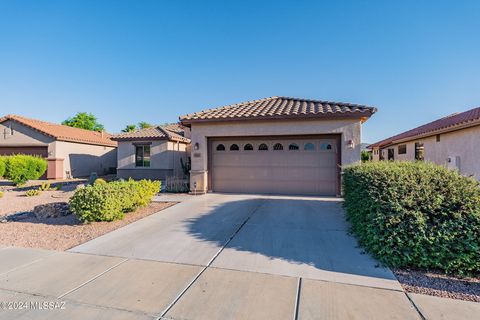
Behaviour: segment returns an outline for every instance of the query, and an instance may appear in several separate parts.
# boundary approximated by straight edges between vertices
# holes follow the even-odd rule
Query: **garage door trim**
[[[341,134],[304,134],[300,135],[280,135],[248,136],[219,136],[207,137],[207,176],[208,192],[213,192],[214,188],[212,175],[213,165],[213,142],[216,140],[243,140],[247,139],[252,140],[256,140],[293,139],[335,139],[337,147],[336,158],[336,174],[337,178],[336,189],[337,195],[341,195],[341,151],[342,153],[341,144]]]

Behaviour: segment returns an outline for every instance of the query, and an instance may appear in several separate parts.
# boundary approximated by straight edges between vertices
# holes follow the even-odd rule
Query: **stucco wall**
[[[360,161],[361,123],[359,119],[350,119],[346,120],[319,120],[287,121],[251,121],[198,123],[192,124],[191,131],[192,146],[199,143],[199,151],[192,150],[192,162],[191,183],[192,187],[196,181],[197,191],[205,192],[207,188],[207,171],[208,167],[207,146],[207,139],[210,137],[223,137],[236,136],[240,137],[257,136],[288,135],[327,134],[341,134],[341,161],[342,165],[351,164]],[[352,150],[346,147],[349,140],[353,140],[355,146]]]
[[[169,175],[183,175],[180,158],[186,159],[187,155],[186,150],[187,147],[185,143],[175,142],[163,140],[153,140],[151,141],[122,141],[118,143],[117,176],[124,178],[132,177],[133,178],[140,178],[163,179]],[[151,162],[150,167],[135,167],[135,144],[140,144],[142,143],[151,143]]]
[[[458,168],[461,173],[468,176],[472,175],[480,180],[480,126],[478,126],[442,134],[438,143],[435,136],[428,137],[405,143],[396,144],[390,147],[395,149],[395,160],[407,160],[411,161],[415,160],[415,142],[420,142],[424,143],[424,155],[425,161],[430,161],[440,165],[446,166],[453,169],[455,168],[455,163],[448,163],[446,158],[459,159]],[[398,155],[398,145],[407,144],[407,155]],[[384,148],[383,150],[385,159],[387,159],[387,148]]]
[[[54,148],[53,158],[57,158],[64,159],[63,164],[63,168],[64,178],[68,178],[68,171],[71,177],[84,177],[89,176],[92,172],[96,172],[99,176],[108,173],[110,169],[116,167],[117,155],[117,151],[115,147],[110,147],[60,141],[53,142]]]
[[[55,140],[37,131],[11,120],[8,120],[0,124],[0,146],[48,146],[49,153],[53,152],[53,146],[49,146]],[[13,135],[11,132],[10,125],[13,130]]]

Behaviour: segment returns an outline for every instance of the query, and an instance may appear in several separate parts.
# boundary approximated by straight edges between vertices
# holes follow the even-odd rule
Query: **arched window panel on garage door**
[[[236,144],[232,144],[230,147],[230,151],[239,151],[240,149],[238,145]]]
[[[315,144],[314,144],[310,142],[306,143],[304,145],[304,150],[307,151],[315,151],[316,147],[315,149]]]
[[[259,151],[268,151],[268,145],[264,143],[261,143],[258,148]]]
[[[248,143],[244,145],[244,149],[242,150],[247,151],[253,151],[253,145],[249,143]]]
[[[218,144],[216,147],[216,151],[225,151],[225,146],[222,144]]]
[[[275,143],[273,147],[273,150],[278,151],[283,150],[283,145],[280,143]]]

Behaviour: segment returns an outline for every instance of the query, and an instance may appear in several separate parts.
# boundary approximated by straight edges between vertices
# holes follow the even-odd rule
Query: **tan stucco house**
[[[383,160],[406,160],[410,161],[419,160],[423,160],[432,162],[457,170],[461,173],[468,176],[474,176],[480,180],[480,153],[479,149],[480,143],[480,107],[460,113],[456,113],[380,141],[368,146],[372,151],[372,156],[374,161]]]
[[[0,155],[22,154],[37,155],[48,159],[48,168],[45,178],[52,179],[62,179],[76,177],[85,177],[94,172],[100,175],[109,173],[115,170],[116,164],[116,142],[110,139],[110,135],[104,132],[95,132],[23,117],[16,115],[8,115],[0,118]]]
[[[331,195],[340,195],[341,166],[360,161],[361,126],[377,109],[362,105],[283,97],[268,98],[210,109],[180,117],[181,123],[190,129],[191,147],[191,165],[190,184],[192,192],[202,193],[211,191],[220,192],[232,192],[278,194]]]
[[[188,158],[187,153],[187,148],[190,141],[185,135],[185,128],[177,124],[162,126],[156,126],[132,132],[116,135],[112,139],[118,142],[117,177],[121,178],[148,179],[155,179],[164,180],[168,177],[178,177],[183,175],[183,171],[181,163],[181,158],[185,164]]]

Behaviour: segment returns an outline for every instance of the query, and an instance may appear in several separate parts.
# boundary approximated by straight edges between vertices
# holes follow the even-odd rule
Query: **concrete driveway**
[[[354,238],[348,235],[340,199],[331,198],[269,196],[217,194],[208,194],[181,203],[162,212],[93,240],[70,250],[74,252],[196,265],[297,277],[382,288],[402,290],[390,270],[379,266],[377,262],[359,249]]]
[[[378,266],[374,260],[358,248],[354,239],[348,235],[339,199],[240,195],[210,194],[193,198],[66,252],[13,248],[0,248],[0,302],[50,302],[64,303],[65,309],[44,309],[0,310],[0,319],[210,319],[418,319],[455,318],[459,315],[475,315],[480,311],[477,304],[465,304],[417,295],[406,296],[389,270]],[[436,305],[448,305],[447,309]]]

